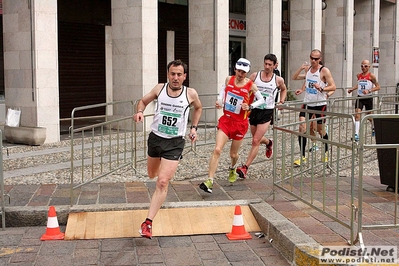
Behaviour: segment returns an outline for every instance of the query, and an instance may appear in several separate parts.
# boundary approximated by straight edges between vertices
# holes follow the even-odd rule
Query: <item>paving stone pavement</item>
[[[19,185],[5,185],[5,193],[10,196],[10,201],[6,200],[6,228],[0,231],[0,265],[317,265],[313,259],[305,256],[300,261],[294,256],[298,245],[319,246],[337,245],[348,246],[349,230],[329,217],[324,215],[279,189],[273,190],[272,178],[248,179],[240,179],[232,185],[226,180],[216,180],[212,194],[205,193],[197,187],[201,181],[189,180],[171,182],[164,207],[207,205],[245,204],[250,206],[265,236],[244,241],[230,241],[224,234],[169,237],[157,237],[152,240],[137,238],[61,241],[39,241],[46,228],[48,206],[55,206],[61,229],[64,233],[69,211],[82,211],[128,209],[147,209],[155,187],[155,182],[93,183],[75,190],[72,208],[70,204],[70,186],[65,184]],[[380,224],[392,223],[395,198],[395,194],[385,191],[386,186],[380,184],[379,176],[365,176],[363,184],[365,209],[364,222]],[[399,246],[399,230],[395,229],[363,230],[363,240],[366,245],[390,245]],[[38,167],[6,172],[8,177],[21,175],[21,171],[49,171],[48,165]],[[339,213],[344,218],[350,217],[351,206],[349,202],[338,207]],[[345,198],[350,196],[350,188],[339,189],[340,197]],[[344,181],[350,184],[348,177],[339,177]]]
[[[270,244],[266,238],[259,238],[253,235],[252,240],[238,241],[229,241],[224,234],[168,237],[158,237],[151,240],[140,238],[128,238],[66,241],[59,240],[49,241],[43,241],[39,240],[45,229],[41,227],[13,227],[0,232],[0,265],[82,265],[168,265],[172,266],[205,265],[289,265],[286,259]],[[66,229],[61,225],[61,231]]]
[[[56,205],[58,220],[61,226],[61,231],[65,230],[68,212],[73,211],[96,209],[148,208],[150,198],[155,189],[155,182],[99,183],[77,190],[76,205],[69,207],[69,185],[6,185],[5,190],[13,199],[7,207],[7,226],[0,234],[0,265],[79,265],[292,265],[308,265],[294,262],[293,255],[281,247],[283,244],[277,240],[279,234],[283,234],[282,229],[272,225],[274,219],[280,219],[286,228],[290,223],[296,232],[295,236],[303,236],[300,243],[306,242],[310,245],[347,245],[349,230],[325,216],[278,190],[274,199],[271,195],[272,181],[265,179],[247,179],[238,181],[231,186],[225,179],[216,181],[213,194],[204,193],[197,188],[200,181],[172,181],[164,207],[171,207],[180,204],[188,206],[199,204],[220,205],[239,203],[250,205],[254,212],[265,218],[266,222],[258,220],[259,215],[254,214],[267,237],[243,241],[229,241],[225,235],[210,235],[167,237],[158,237],[151,240],[138,238],[60,241],[40,241],[40,236],[46,231],[47,211],[49,205]],[[383,219],[391,219],[390,215],[380,216],[382,208],[390,209],[389,204],[393,201],[394,193],[386,192],[384,186],[379,183],[379,177],[364,177],[364,187],[368,192],[379,197],[369,197],[365,200],[370,202],[370,208],[375,208],[375,212]],[[364,243],[376,245],[399,245],[399,230],[395,229],[365,231],[364,236]],[[267,223],[264,227],[260,223]],[[273,230],[282,230],[274,233]],[[289,241],[296,242],[294,238]],[[273,237],[275,241],[269,242]]]

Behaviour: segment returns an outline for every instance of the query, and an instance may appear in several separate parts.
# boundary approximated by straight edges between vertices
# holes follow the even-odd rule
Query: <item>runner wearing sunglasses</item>
[[[375,75],[369,71],[370,67],[370,62],[367,60],[363,60],[361,64],[361,73],[357,74],[357,81],[356,85],[352,88],[348,89],[348,93],[352,93],[353,91],[357,90],[357,94],[359,98],[356,100],[355,107],[355,135],[354,137],[356,142],[359,141],[359,132],[361,113],[364,106],[367,112],[368,110],[367,114],[371,114],[371,110],[373,109],[373,98],[367,96],[370,96],[376,91],[380,90],[380,86],[377,80]],[[372,127],[372,136],[374,136],[374,128],[372,119],[368,119],[371,123]]]
[[[310,58],[310,67],[306,73],[305,81],[303,84],[301,89],[295,91],[296,96],[305,92],[303,109],[322,111],[327,111],[327,93],[330,97],[335,92],[336,86],[330,70],[326,67],[320,66],[319,62],[322,58],[320,50],[316,49],[311,51]],[[300,159],[294,161],[294,166],[299,166],[306,162],[306,146],[307,138],[298,135],[298,140],[301,153]],[[328,135],[325,129],[325,119],[319,119],[317,122],[317,131],[323,139],[328,140]],[[305,112],[300,112],[299,117],[300,124],[299,127],[299,133],[306,133]],[[328,162],[328,146],[326,142],[322,160],[324,163]],[[308,113],[310,119],[319,118],[324,115]]]

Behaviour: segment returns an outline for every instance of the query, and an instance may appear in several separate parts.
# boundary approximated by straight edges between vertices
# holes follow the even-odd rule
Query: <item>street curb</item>
[[[260,202],[262,203],[249,204],[250,208],[258,224],[271,244],[291,263],[298,266],[307,265],[319,265],[319,260],[317,256],[320,245],[312,238],[306,234],[294,224],[278,212],[266,202]]]
[[[6,227],[18,227],[41,226],[46,226],[48,218],[48,206],[33,206],[35,207],[27,206],[20,206],[16,207],[6,207],[5,209]],[[66,225],[68,217],[70,210],[70,206],[66,205],[56,206],[56,211],[59,225]]]

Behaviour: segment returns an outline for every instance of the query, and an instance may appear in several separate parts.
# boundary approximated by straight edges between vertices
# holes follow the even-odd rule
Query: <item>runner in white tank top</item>
[[[279,104],[284,103],[287,91],[283,78],[274,74],[274,69],[276,68],[277,58],[274,54],[267,54],[264,58],[263,62],[264,66],[263,70],[251,74],[250,77],[257,86],[265,101],[265,103],[253,109],[249,117],[250,127],[253,140],[252,141],[252,146],[245,163],[242,166],[237,168],[237,174],[242,178],[246,178],[248,168],[256,157],[259,150],[259,146],[262,144],[266,144],[266,153],[265,151],[266,158],[271,158],[273,151],[273,144],[272,140],[267,138],[264,136],[268,129],[269,125],[273,122],[273,118],[275,105],[275,101],[279,88],[281,91],[281,95]]]
[[[363,60],[361,64],[361,68],[362,72],[357,74],[357,82],[354,87],[348,90],[348,93],[352,93],[353,91],[357,90],[357,94],[359,98],[355,101],[355,133],[354,137],[355,141],[359,141],[359,133],[361,113],[364,107],[367,110],[366,114],[371,114],[371,110],[373,109],[373,98],[366,96],[371,96],[374,92],[380,90],[380,86],[377,80],[376,75],[370,72],[370,64],[369,60]],[[370,117],[369,121],[371,122],[372,130],[372,136],[375,136],[373,121]]]
[[[276,74],[273,73],[271,80],[267,81],[262,81],[261,77],[263,70],[257,72],[256,77],[254,81],[262,95],[265,101],[265,103],[260,106],[256,107],[258,109],[274,109],[275,105],[275,100],[279,89],[276,82]]]
[[[158,96],[155,108],[155,112],[153,120],[151,127],[152,132],[157,135],[161,137],[167,138],[184,137],[186,132],[187,124],[189,116],[189,110],[190,104],[187,97],[187,86],[182,86],[181,92],[178,96],[174,97],[168,95],[168,89],[169,83],[165,83]]]
[[[305,92],[303,109],[322,111],[326,111],[326,104],[327,94],[330,95],[336,90],[335,82],[328,67],[320,67],[319,61],[321,60],[321,51],[317,49],[311,50],[310,59],[311,66],[306,74],[305,81],[300,89],[296,90],[294,94],[299,95]],[[306,161],[306,145],[307,139],[306,137],[298,136],[298,140],[301,153],[301,158],[294,161],[294,166],[299,166]],[[299,117],[300,124],[299,125],[299,133],[305,133],[306,131],[305,115],[308,114],[312,118],[318,118],[324,115],[320,114],[313,114],[309,112],[300,112]],[[317,122],[317,131],[322,138],[328,140],[328,135],[325,130],[325,119],[319,119]],[[324,163],[328,162],[328,146],[325,142],[324,149],[324,155],[322,159]],[[310,134],[314,135],[314,131],[311,127]],[[310,126],[314,125],[311,122]]]
[[[309,69],[306,74],[305,81],[306,90],[305,93],[304,102],[309,106],[320,106],[325,105],[328,103],[326,102],[327,98],[326,94],[324,91],[325,86],[326,88],[326,84],[322,81],[320,76],[320,72],[323,68],[323,66],[322,66],[313,73],[312,72],[312,68]],[[319,89],[316,89],[315,84],[319,84]]]
[[[136,108],[136,113],[133,117],[135,122],[142,122],[144,119],[144,113],[146,106],[157,99],[154,119],[151,127],[152,131],[149,135],[147,148],[147,169],[148,177],[152,179],[157,177],[155,192],[152,197],[146,219],[141,225],[139,232],[142,237],[152,239],[152,221],[161,207],[167,195],[168,187],[170,181],[173,177],[177,169],[185,144],[184,136],[186,132],[190,104],[193,107],[191,119],[192,125],[189,132],[189,137],[193,143],[197,138],[196,133],[197,127],[202,111],[202,105],[195,89],[182,86],[186,78],[187,65],[180,60],[174,60],[169,63],[167,67],[167,73],[168,83],[162,84],[158,84],[148,93],[138,101]]]

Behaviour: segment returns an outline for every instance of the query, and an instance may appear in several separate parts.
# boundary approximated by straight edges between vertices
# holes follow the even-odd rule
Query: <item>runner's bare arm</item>
[[[165,84],[157,84],[154,88],[140,99],[137,105],[137,109],[135,114],[134,114],[133,118],[135,122],[139,122],[143,121],[144,117],[143,113],[147,105],[151,102],[157,98],[160,91],[164,85]]]

